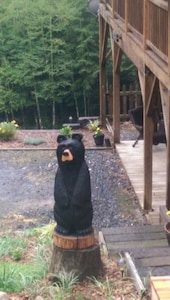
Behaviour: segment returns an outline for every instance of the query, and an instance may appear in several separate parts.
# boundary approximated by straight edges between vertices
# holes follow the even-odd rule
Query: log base
[[[67,249],[84,249],[93,246],[95,243],[95,238],[94,233],[89,234],[91,235],[81,236],[64,236],[59,234],[55,232],[54,233],[53,237],[55,246],[56,246],[60,248]]]
[[[95,242],[96,243],[89,247],[82,249],[73,249],[75,248],[70,249],[66,249],[56,246],[56,236],[54,235],[53,251],[52,256],[51,263],[49,271],[51,275],[50,274],[50,279],[53,280],[60,278],[60,274],[64,271],[67,274],[68,273],[74,272],[76,276],[78,276],[79,280],[81,281],[87,277],[93,277],[91,276],[97,277],[100,275],[103,269],[102,264],[99,243],[95,241]]]

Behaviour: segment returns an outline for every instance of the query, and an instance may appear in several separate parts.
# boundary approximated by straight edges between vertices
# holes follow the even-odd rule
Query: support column
[[[153,130],[153,125],[152,114],[151,114],[153,106],[153,93],[154,89],[155,79],[154,75],[145,67],[144,73],[139,73],[139,77],[143,99],[143,121],[144,151],[144,202],[143,206],[144,210],[148,211],[152,210],[152,159],[153,161],[152,152]]]
[[[100,119],[103,127],[105,127],[106,123],[106,69],[105,71],[106,65],[106,49],[108,33],[108,25],[102,17],[103,16],[99,15],[99,70],[100,76],[99,74],[100,92]]]
[[[113,42],[113,52],[114,50],[113,57],[113,99],[113,123],[114,139],[114,143],[120,143],[120,66],[121,62],[122,52],[121,48],[118,46],[116,42]]]
[[[167,103],[168,103],[168,112],[167,129],[167,175],[166,192],[166,206],[169,211],[170,209],[170,90],[168,90]]]
[[[166,194],[166,206],[169,211],[170,209],[170,26],[170,0],[168,0],[168,66],[169,84],[167,94],[167,103],[168,111],[166,123],[167,127],[167,164],[167,177]]]

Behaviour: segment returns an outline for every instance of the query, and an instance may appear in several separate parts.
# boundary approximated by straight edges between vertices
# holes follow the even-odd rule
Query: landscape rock
[[[9,295],[7,293],[0,291],[0,300],[9,300]]]

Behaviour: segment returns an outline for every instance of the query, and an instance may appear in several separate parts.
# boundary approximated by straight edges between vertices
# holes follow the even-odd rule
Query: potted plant
[[[164,229],[167,237],[168,244],[170,247],[170,221],[168,222],[164,225]],[[169,210],[165,213],[168,215],[170,215],[170,210]]]
[[[103,133],[101,128],[100,127],[100,120],[99,119],[92,121],[91,119],[87,125],[87,129],[91,130],[93,132],[93,136],[96,146],[102,146],[104,141],[104,133]]]
[[[99,127],[97,127],[95,131],[93,136],[96,146],[102,146],[104,141],[104,134],[101,128]]]
[[[86,127],[88,127],[86,128],[93,132],[97,131],[95,130],[100,126],[100,122],[98,119],[93,121],[91,120],[89,120],[89,122]]]
[[[66,126],[62,128],[61,127],[60,132],[61,134],[66,136],[67,138],[71,138],[72,134],[72,128],[70,126]]]

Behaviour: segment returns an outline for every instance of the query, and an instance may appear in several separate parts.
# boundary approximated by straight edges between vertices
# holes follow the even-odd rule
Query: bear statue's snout
[[[62,154],[62,160],[61,158],[62,162],[68,161],[72,161],[73,160],[73,156],[70,150],[69,149],[65,149]]]
[[[65,151],[64,149],[63,155],[65,156],[69,156],[70,151],[66,149]]]

